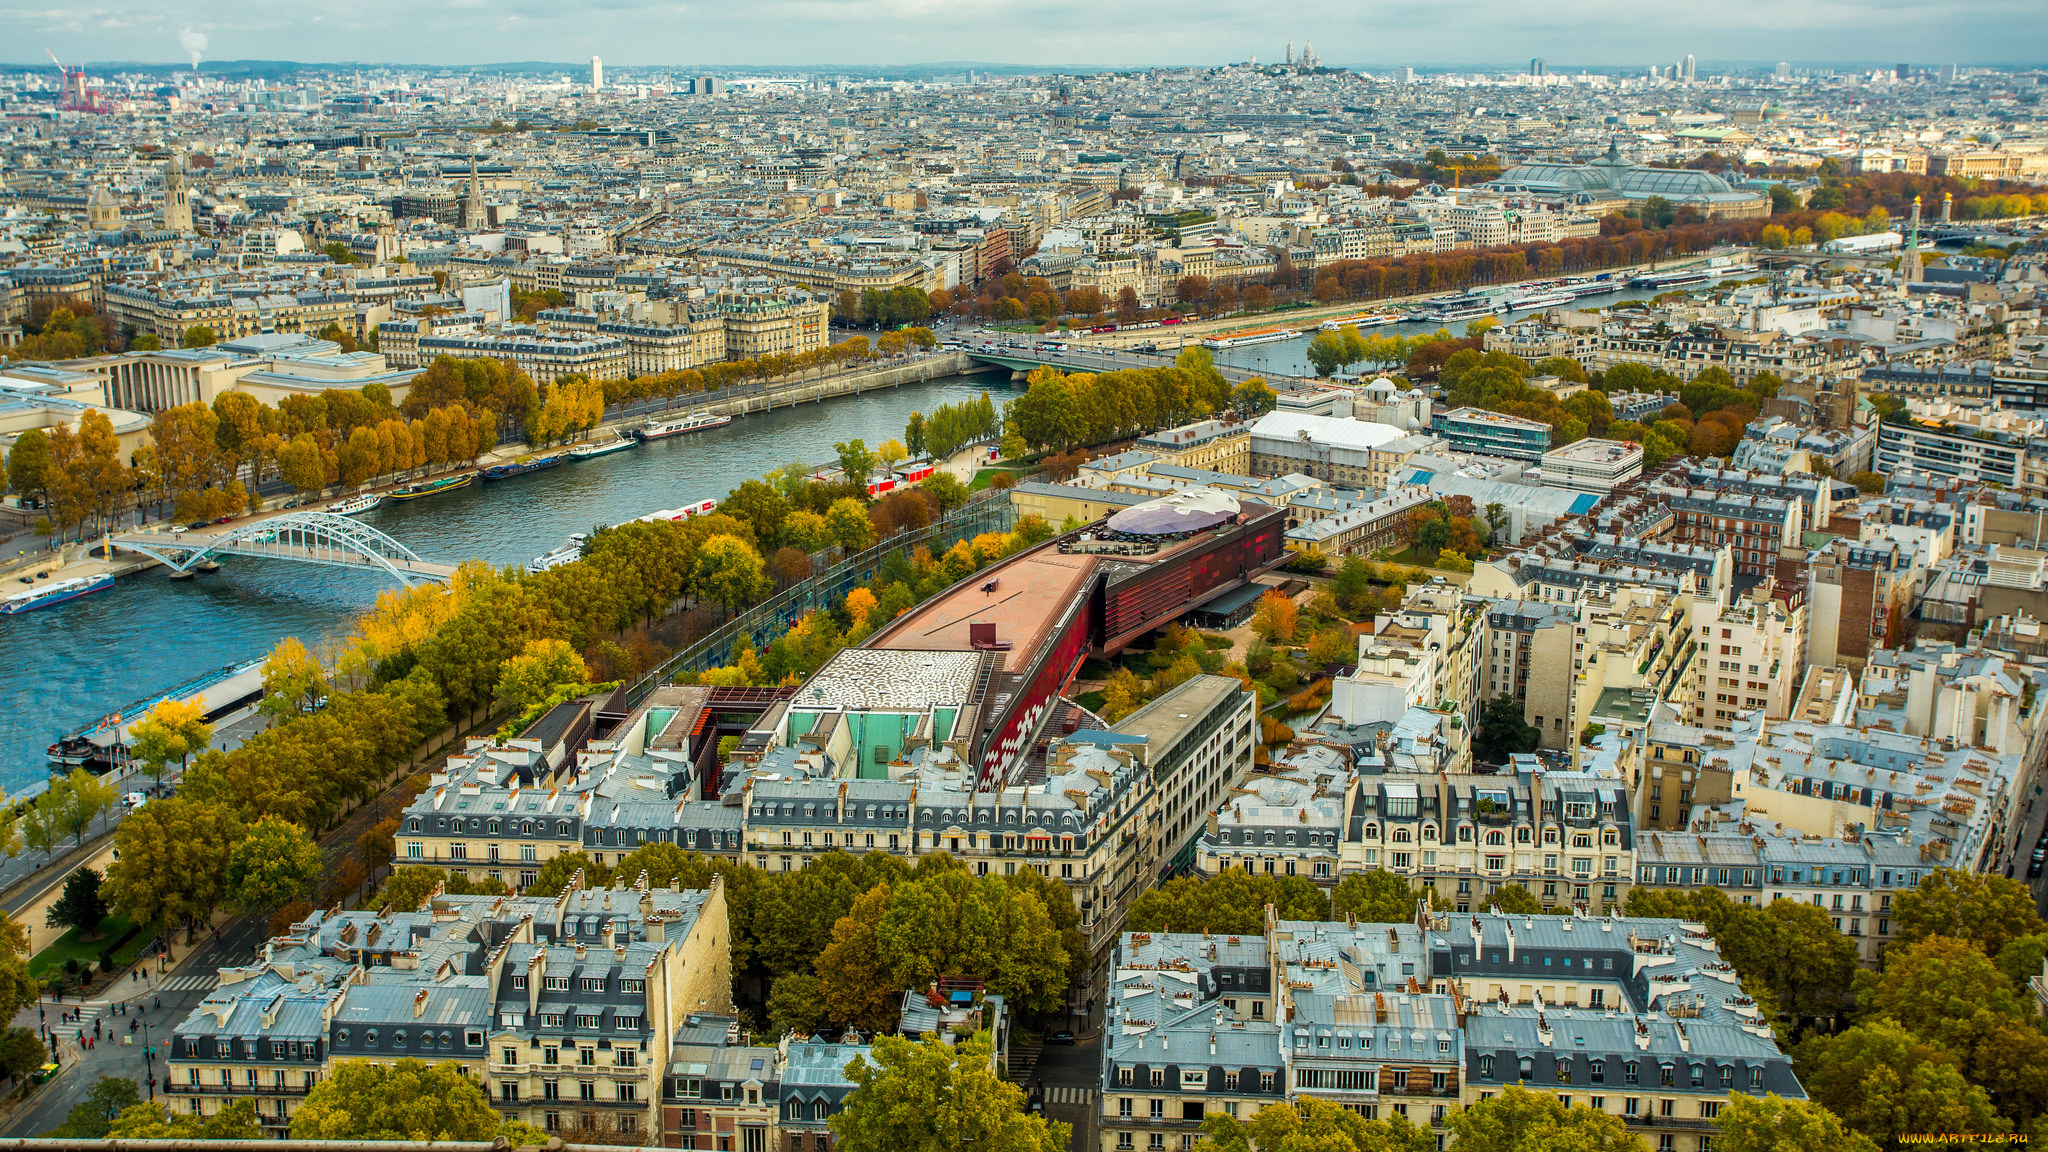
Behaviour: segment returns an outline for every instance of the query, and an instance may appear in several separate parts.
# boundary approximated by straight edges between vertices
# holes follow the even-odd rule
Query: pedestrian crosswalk
[[[185,992],[199,990],[210,990],[218,985],[218,976],[214,974],[175,977],[162,984],[162,991],[173,992]]]
[[[1067,1104],[1092,1105],[1097,1093],[1096,1089],[1073,1087],[1049,1087],[1044,1090],[1044,1098],[1048,1104]]]

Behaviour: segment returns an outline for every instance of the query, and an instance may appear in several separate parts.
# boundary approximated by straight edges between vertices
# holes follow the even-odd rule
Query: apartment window
[[[579,1081],[579,1100],[586,1101],[596,1101],[595,1081]]]
[[[570,979],[566,976],[544,976],[544,990],[551,991],[568,991],[570,986]]]

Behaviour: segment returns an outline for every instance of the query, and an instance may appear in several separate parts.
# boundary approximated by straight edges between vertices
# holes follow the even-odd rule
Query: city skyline
[[[1733,12],[1722,6],[1640,31],[1604,4],[1582,3],[1535,13],[1491,0],[1441,28],[1433,11],[1391,7],[1362,16],[1322,2],[1299,7],[1277,22],[1266,14],[1213,3],[1167,10],[1146,5],[1085,6],[1064,2],[1041,7],[1027,20],[1003,5],[939,6],[919,0],[784,0],[716,13],[662,0],[614,0],[573,10],[526,0],[446,0],[430,5],[305,3],[279,10],[251,5],[216,6],[173,0],[144,7],[16,8],[0,10],[0,38],[14,44],[8,64],[40,65],[45,45],[65,60],[161,63],[211,59],[470,67],[603,56],[615,68],[720,66],[726,60],[768,68],[917,67],[945,63],[1052,68],[1122,68],[1281,60],[1287,39],[1316,41],[1321,58],[1334,67],[1516,68],[1533,56],[1546,57],[1553,71],[1646,66],[1694,55],[1704,68],[1798,56],[1815,67],[1887,66],[1900,60],[2011,65],[2048,61],[2048,16],[2022,0],[1977,0],[1932,10],[1880,4],[1833,6],[1755,4]]]

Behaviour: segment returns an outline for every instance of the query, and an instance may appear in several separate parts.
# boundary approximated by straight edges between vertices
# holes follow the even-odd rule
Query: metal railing
[[[1016,510],[1006,491],[986,491],[924,528],[902,532],[863,551],[844,558],[825,571],[798,583],[746,609],[679,651],[631,684],[621,687],[603,710],[609,714],[631,713],[656,687],[681,673],[701,671],[720,665],[743,634],[758,651],[780,636],[807,612],[830,609],[857,585],[873,576],[885,560],[896,553],[908,557],[921,545],[937,555],[959,540],[969,540],[984,533],[1006,531],[1014,524]]]

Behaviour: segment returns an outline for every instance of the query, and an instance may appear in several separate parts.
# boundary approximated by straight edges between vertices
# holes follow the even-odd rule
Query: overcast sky
[[[1,0],[0,59],[33,64],[48,45],[68,64],[111,60],[175,62],[202,44],[204,58],[433,64],[584,60],[596,53],[613,66],[904,64],[943,61],[1123,67],[1280,59],[1288,39],[1312,40],[1325,63],[1354,66],[1507,63],[1542,55],[1558,68],[1576,64],[1641,66],[1693,54],[1701,60],[2041,63],[2048,60],[2048,0],[1738,0],[1646,6],[1637,0],[1403,0],[1286,0],[1274,5],[1236,0],[428,0],[10,0]]]

